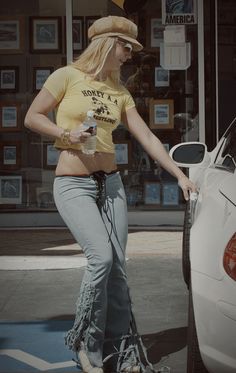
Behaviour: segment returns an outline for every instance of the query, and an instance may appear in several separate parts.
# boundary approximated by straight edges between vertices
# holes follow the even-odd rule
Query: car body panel
[[[223,180],[220,186],[219,187],[220,192],[234,205],[236,205],[236,194],[235,190],[236,186],[236,173],[235,173],[230,177],[233,179],[228,182],[228,180]]]
[[[235,209],[235,208],[220,192],[215,186],[221,184],[222,177],[229,179],[231,175],[223,171],[223,175],[218,173],[210,169],[206,171],[206,180],[202,184],[195,210],[194,222],[191,229],[190,242],[190,253],[191,267],[192,269],[206,274],[209,276],[219,280],[223,277],[222,269],[219,263],[219,257],[222,256],[222,248],[226,247],[228,240],[233,234],[233,226],[230,225],[232,232],[225,233],[226,228],[227,230],[227,221]],[[211,219],[208,218],[210,213]]]
[[[225,249],[229,241],[236,232],[236,118],[212,152],[205,152],[204,157],[198,164],[189,164],[183,156],[183,162],[176,162],[181,167],[189,167],[189,178],[195,183],[198,189],[198,194],[194,201],[190,203],[191,224],[189,246],[191,282],[191,290],[195,323],[199,348],[204,365],[210,373],[236,373],[236,282],[226,272],[223,266],[223,258]],[[182,146],[186,146],[186,142],[175,146],[170,153],[173,159],[175,150]],[[230,142],[231,150],[226,149]]]
[[[217,187],[216,192],[212,192],[211,197],[205,197],[207,201],[202,200],[202,204],[201,211],[198,215],[191,229],[190,242],[191,278],[192,291],[195,319],[200,351],[203,360],[210,373],[227,373],[236,372],[236,282],[228,276],[223,267],[223,258],[224,250],[228,242],[236,230],[236,207],[226,198],[220,193]],[[209,220],[209,213],[211,210],[212,221]],[[228,182],[233,180],[228,174]],[[221,182],[217,177],[216,181],[220,184]]]
[[[215,373],[235,373],[236,369],[236,320],[232,318],[227,310],[227,304],[231,309],[231,313],[236,317],[236,291],[235,284],[228,284],[229,279],[225,278],[219,281],[198,272],[192,271],[191,275],[194,292],[193,298],[195,319],[198,338],[201,355],[205,365],[210,372]],[[224,293],[226,288],[229,289],[228,294]]]

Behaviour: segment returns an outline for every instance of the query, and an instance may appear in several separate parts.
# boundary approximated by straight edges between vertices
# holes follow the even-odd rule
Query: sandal
[[[123,369],[122,372],[127,373],[140,373],[141,369],[140,366],[136,365],[130,365],[132,366],[128,366]]]
[[[84,350],[80,350],[78,353],[78,355],[83,372],[84,373],[103,373],[103,369],[98,367],[93,367],[90,362],[85,351]]]

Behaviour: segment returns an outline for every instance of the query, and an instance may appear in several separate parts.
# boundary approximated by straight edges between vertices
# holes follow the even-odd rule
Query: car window
[[[215,167],[220,167],[225,169],[231,172],[234,172],[236,167],[236,125],[235,125],[233,126],[232,126],[227,134],[227,135],[223,144],[221,152],[219,153],[215,163]]]

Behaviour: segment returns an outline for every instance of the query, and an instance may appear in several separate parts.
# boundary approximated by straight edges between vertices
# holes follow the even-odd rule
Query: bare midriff
[[[61,151],[60,154],[59,159],[56,170],[56,176],[66,176],[66,175],[70,176],[89,175],[97,171],[103,171],[107,173],[113,172],[116,168],[115,156],[113,153],[109,153],[97,152],[93,155],[87,155],[78,150],[67,149]]]

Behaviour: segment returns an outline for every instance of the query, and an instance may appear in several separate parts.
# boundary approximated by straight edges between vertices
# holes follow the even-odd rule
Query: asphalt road
[[[147,348],[149,360],[154,364],[155,370],[164,365],[171,367],[171,373],[186,373],[187,290],[182,278],[181,265],[181,232],[134,232],[129,234],[127,254],[127,272],[134,312],[139,332],[142,336],[144,343]],[[3,323],[16,321],[24,322],[26,326],[35,321],[55,321],[72,320],[74,316],[75,303],[84,270],[84,259],[80,249],[73,241],[69,241],[68,232],[63,236],[58,235],[56,245],[54,236],[54,245],[48,245],[50,236],[48,231],[44,246],[40,240],[37,248],[37,242],[32,236],[31,243],[31,251],[27,240],[28,252],[25,247],[22,255],[16,252],[6,255],[6,250],[2,253],[0,271],[0,284],[1,288],[0,301],[0,319]],[[7,264],[14,261],[14,268],[8,269]],[[0,338],[0,349],[6,347]],[[49,262],[53,262],[54,266],[47,267]],[[52,372],[65,373],[61,369]],[[73,265],[65,260],[72,260]],[[65,249],[69,250],[65,256]],[[13,372],[13,370],[3,372]]]

